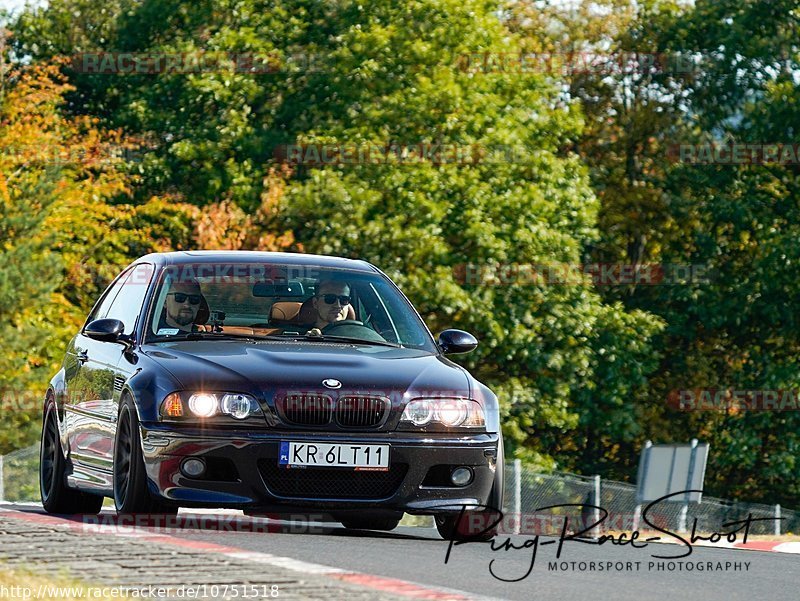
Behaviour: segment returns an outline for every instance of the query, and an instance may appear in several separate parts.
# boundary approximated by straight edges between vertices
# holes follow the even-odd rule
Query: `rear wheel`
[[[497,533],[497,525],[490,526],[498,520],[500,514],[495,510],[502,511],[504,500],[504,448],[501,434],[498,444],[498,453],[495,474],[491,491],[486,505],[491,509],[479,511],[466,511],[455,514],[443,514],[434,516],[435,525],[440,535],[447,540],[457,540],[490,541]]]
[[[125,514],[163,513],[174,514],[178,507],[167,505],[152,497],[148,489],[146,471],[142,454],[138,416],[132,398],[127,394],[123,399],[120,407],[115,440],[113,466],[113,479],[114,501],[118,513]]]
[[[67,486],[66,479],[66,461],[62,453],[55,402],[49,398],[45,407],[41,440],[39,473],[40,493],[43,507],[48,513],[59,514],[97,514],[102,507],[103,497],[78,491]]]
[[[342,516],[340,520],[344,527],[348,529],[378,530],[383,531],[390,531],[397,527],[402,517],[402,514],[398,515],[393,513],[370,513],[368,512],[360,515],[346,517]]]

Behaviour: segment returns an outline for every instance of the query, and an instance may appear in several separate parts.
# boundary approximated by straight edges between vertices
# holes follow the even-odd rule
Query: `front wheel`
[[[66,461],[62,453],[56,407],[52,399],[48,399],[44,413],[40,452],[39,476],[40,492],[43,507],[48,513],[57,514],[96,514],[101,510],[104,497],[78,491],[67,486],[66,479]]]
[[[153,498],[148,490],[146,471],[142,454],[138,416],[132,398],[126,394],[121,404],[118,418],[114,449],[113,468],[113,481],[114,501],[118,513],[123,514],[165,513],[173,514],[177,512],[177,507],[166,505]]]
[[[502,511],[504,500],[504,474],[505,470],[503,441],[501,435],[498,442],[498,450],[495,474],[491,491],[486,504],[490,509],[478,511],[466,511],[455,514],[443,514],[434,516],[435,525],[441,537],[448,540],[488,541],[496,536],[498,529],[494,523],[498,521],[499,515],[497,510]]]

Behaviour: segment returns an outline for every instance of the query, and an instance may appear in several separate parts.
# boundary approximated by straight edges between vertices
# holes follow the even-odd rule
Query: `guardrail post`
[[[690,493],[685,493],[683,502],[679,516],[678,533],[687,533],[687,521],[689,505]],[[696,451],[699,441],[695,438],[691,440],[691,453],[686,485],[686,490],[691,489],[691,485],[694,469],[696,457]]]
[[[774,526],[774,532],[775,536],[781,536],[781,504],[776,504],[774,508],[774,515],[775,519]],[[0,470],[1,473],[1,467]]]
[[[600,519],[600,494],[601,480],[600,475],[595,475],[593,478],[593,500],[592,504],[596,507],[593,508],[593,523],[598,524],[594,529],[593,537],[598,538],[602,535],[602,527],[599,523]]]
[[[513,464],[514,468],[514,488],[513,513],[516,517],[514,524],[514,534],[520,534],[521,528],[521,521],[522,517],[521,512],[521,477],[522,467],[520,459],[515,459]]]
[[[681,506],[678,519],[678,533],[686,533],[687,531],[688,503],[683,503]]]
[[[641,504],[637,504],[634,509],[633,522],[632,531],[638,531],[641,518],[642,506]]]
[[[687,533],[687,522],[688,510],[689,506],[688,503],[683,503],[679,512],[678,529],[678,533]]]
[[[0,503],[5,502],[4,493],[4,456],[0,454]]]

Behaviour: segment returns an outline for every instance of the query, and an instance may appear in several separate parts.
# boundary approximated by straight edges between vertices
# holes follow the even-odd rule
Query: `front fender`
[[[63,420],[64,414],[64,405],[67,399],[66,374],[63,366],[53,377],[49,383],[47,392],[42,400],[41,411],[42,409],[42,419],[44,416],[44,409],[49,395],[52,395],[57,408],[60,420]]]
[[[150,360],[128,379],[124,385],[122,394],[126,393],[132,396],[140,423],[159,421],[159,406],[164,397],[171,392],[180,389],[178,382],[170,373]]]
[[[486,423],[486,428],[487,432],[500,432],[499,407],[499,402],[495,394],[483,383],[473,378],[473,383],[475,387],[473,391],[474,397],[482,402],[484,408]]]
[[[53,398],[56,408],[57,426],[59,434],[61,453],[65,460],[69,461],[69,439],[65,421],[65,417],[64,406],[66,402],[68,392],[66,386],[65,370],[62,368],[49,382],[48,389],[42,400],[41,411],[41,424],[43,429],[44,423],[45,411],[49,397]]]

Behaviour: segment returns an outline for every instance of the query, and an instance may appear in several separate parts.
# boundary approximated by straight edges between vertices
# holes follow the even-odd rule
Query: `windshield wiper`
[[[327,341],[346,342],[359,344],[387,346],[394,348],[404,348],[399,344],[386,341],[379,341],[353,337],[326,335],[322,334],[321,336],[309,335],[302,337],[306,340],[319,341]]]
[[[239,334],[220,332],[192,332],[177,336],[165,336],[160,339],[159,342],[194,340],[210,340],[227,338],[251,340],[254,340],[259,337],[243,334]]]
[[[292,334],[282,334],[252,335],[223,333],[201,332],[194,332],[179,336],[173,336],[159,340],[159,342],[164,341],[187,340],[208,340],[224,338],[236,338],[257,341],[271,340],[280,341],[290,341],[301,342],[305,341],[330,342],[345,342],[357,344],[386,346],[393,348],[405,348],[403,345],[386,341],[369,340],[361,338],[340,336],[291,333]]]

